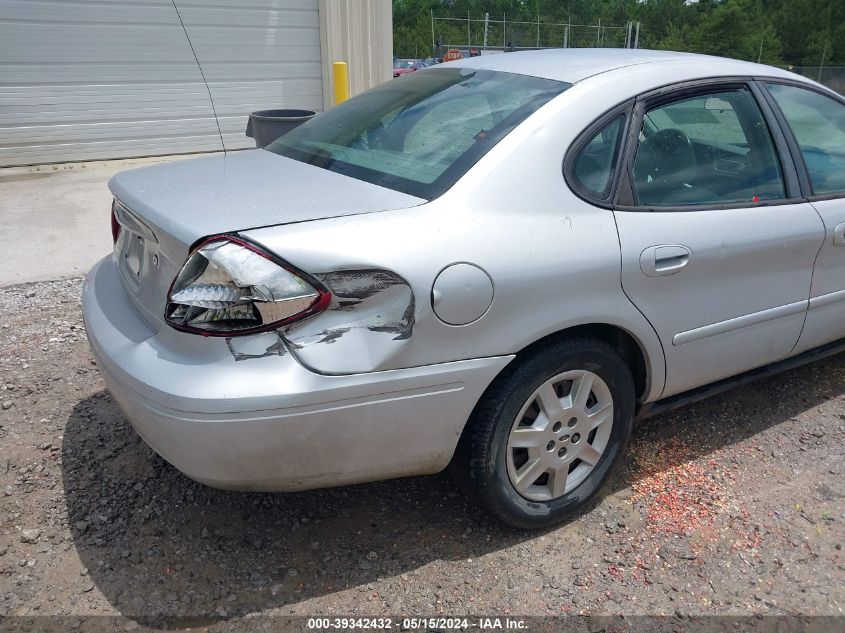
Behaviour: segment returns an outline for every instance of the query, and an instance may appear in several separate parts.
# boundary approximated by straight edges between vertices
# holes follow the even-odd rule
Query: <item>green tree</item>
[[[431,11],[438,17],[454,17],[463,21],[436,21],[435,31],[446,43],[464,45],[467,41],[466,15],[481,20],[486,12],[499,21],[505,15],[509,23],[508,32],[503,32],[500,24],[490,24],[489,42],[519,41],[520,45],[534,46],[537,38],[536,21],[540,21],[541,46],[558,46],[563,44],[561,27],[552,27],[551,23],[596,24],[600,21],[605,26],[623,26],[629,21],[641,22],[640,46],[705,53],[775,64],[797,64],[818,65],[824,52],[826,65],[845,64],[845,1],[839,0],[630,0],[394,0],[394,53],[403,56],[427,56],[432,54]],[[571,46],[596,45],[595,30],[572,31]],[[483,39],[483,24],[472,22],[469,36],[473,45],[480,45]],[[622,45],[621,31],[612,31],[617,36],[605,38],[605,45]],[[518,21],[534,23],[520,27],[512,23]]]

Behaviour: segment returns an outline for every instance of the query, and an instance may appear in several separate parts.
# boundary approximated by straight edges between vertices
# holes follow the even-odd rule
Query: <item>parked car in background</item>
[[[395,59],[393,63],[393,76],[394,78],[417,71],[425,67],[424,63],[420,60],[416,59]]]
[[[845,348],[845,99],[818,84],[777,68],[726,59],[658,51],[564,49],[476,57],[431,68],[364,93],[306,122],[262,150],[237,152],[122,172],[112,179],[114,255],[99,262],[86,278],[83,301],[87,336],[107,386],[145,442],[187,475],[215,487],[288,491],[439,472],[449,464],[459,486],[502,521],[523,528],[549,525],[569,517],[597,494],[625,451],[634,420]]]
[[[424,67],[429,67],[435,65],[439,63],[437,58],[433,57],[428,57],[430,58],[423,59],[422,62]]]

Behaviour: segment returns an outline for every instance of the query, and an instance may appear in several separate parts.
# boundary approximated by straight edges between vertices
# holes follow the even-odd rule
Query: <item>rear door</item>
[[[809,311],[796,351],[804,351],[845,337],[845,103],[842,98],[817,88],[787,83],[766,82],[766,90],[788,136],[796,163],[803,169],[804,186],[810,201],[820,215],[825,227],[824,243],[816,261],[809,301]]]
[[[625,292],[656,329],[662,343],[668,367],[663,397],[674,394],[787,357],[799,338],[807,308],[813,264],[824,237],[824,228],[814,208],[801,199],[797,178],[782,135],[772,133],[773,114],[760,99],[757,87],[745,82],[709,82],[670,89],[644,97],[637,104],[615,211],[622,253],[622,282]]]

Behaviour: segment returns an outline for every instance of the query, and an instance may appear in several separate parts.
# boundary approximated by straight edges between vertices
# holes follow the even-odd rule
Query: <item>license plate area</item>
[[[126,287],[137,296],[145,283],[150,272],[152,255],[150,250],[156,246],[150,243],[142,236],[122,227],[118,240],[115,245],[114,256],[118,269]]]
[[[126,241],[126,246],[124,254],[124,259],[129,272],[137,277],[141,275],[141,265],[144,255],[144,239],[140,236],[129,235]]]
[[[114,246],[114,257],[121,275],[128,288],[137,294],[144,285],[149,285],[146,280],[158,266],[158,241],[151,229],[119,202],[115,202],[115,216],[120,226],[120,232]]]
[[[157,332],[163,323],[167,293],[181,263],[187,255],[187,249],[180,242],[175,242],[166,234],[148,224],[137,215],[115,200],[114,209],[116,218],[120,228],[113,252],[113,260],[117,266],[123,287],[136,310],[153,332]]]

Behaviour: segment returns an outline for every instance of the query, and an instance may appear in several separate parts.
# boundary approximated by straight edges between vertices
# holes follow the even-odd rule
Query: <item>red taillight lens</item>
[[[296,269],[250,242],[233,236],[224,235],[206,239],[191,254],[170,288],[165,317],[168,323],[178,329],[203,335],[226,336],[242,335],[274,329],[300,320],[324,310],[331,302],[331,294],[321,283],[306,273]]]
[[[111,209],[111,231],[113,239],[113,244],[116,244],[120,233],[121,227],[118,221],[115,206],[117,201],[113,201]]]

